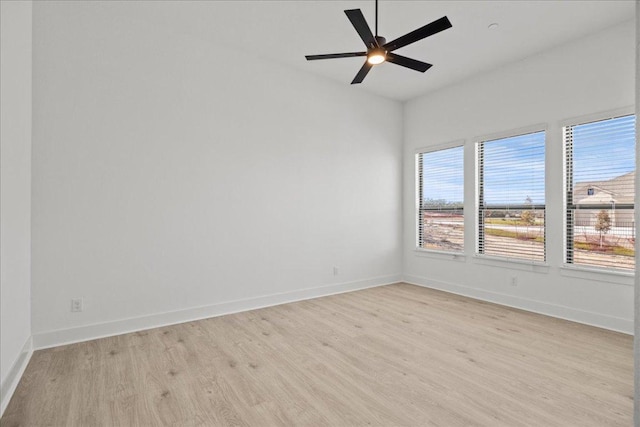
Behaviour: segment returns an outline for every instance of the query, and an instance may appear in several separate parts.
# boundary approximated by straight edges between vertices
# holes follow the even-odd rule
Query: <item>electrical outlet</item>
[[[518,284],[518,280],[517,276],[512,276],[511,279],[511,286],[517,286]]]
[[[83,310],[83,299],[81,298],[74,298],[72,299],[71,300],[71,312],[82,312]]]
[[[339,268],[336,266],[334,266],[333,269],[333,275],[336,276],[339,274]]]

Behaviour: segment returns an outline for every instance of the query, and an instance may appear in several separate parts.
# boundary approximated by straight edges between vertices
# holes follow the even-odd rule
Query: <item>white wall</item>
[[[562,267],[563,253],[563,186],[561,122],[566,119],[634,105],[634,62],[635,30],[634,21],[615,28],[548,51],[409,102],[405,107],[404,192],[404,272],[407,281],[623,331],[629,333],[633,331],[633,278],[574,271]],[[526,127],[537,124],[547,124],[546,204],[548,267],[535,267],[506,262],[485,262],[474,257],[474,218],[475,176],[473,160],[475,137]],[[416,149],[450,142],[465,139],[465,209],[469,214],[465,223],[465,238],[466,256],[455,260],[448,256],[426,255],[415,251],[415,178],[414,157]],[[512,275],[518,276],[518,287],[509,286]]]
[[[30,286],[31,182],[31,76],[32,2],[2,2],[0,5],[0,189],[0,395],[0,414],[4,409],[30,354],[31,318]]]
[[[228,49],[151,25],[124,2],[39,2],[34,5],[33,230],[33,334],[38,347],[321,294],[395,281],[401,277],[401,225],[402,105]],[[70,298],[84,297],[84,312],[70,313]]]

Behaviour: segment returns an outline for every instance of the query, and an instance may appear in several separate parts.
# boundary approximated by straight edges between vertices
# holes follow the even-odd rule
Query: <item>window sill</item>
[[[609,270],[572,265],[564,264],[560,269],[560,274],[563,276],[595,281],[602,281],[621,285],[634,286],[634,278],[635,274],[633,272],[629,272],[617,270]]]
[[[549,269],[549,265],[545,263],[535,262],[509,258],[503,258],[480,255],[474,255],[474,261],[476,264],[492,266],[540,273],[548,273]]]
[[[448,260],[460,262],[466,262],[466,255],[463,253],[451,252],[432,250],[422,249],[416,248],[414,250],[415,256],[421,257],[432,258],[442,260]]]

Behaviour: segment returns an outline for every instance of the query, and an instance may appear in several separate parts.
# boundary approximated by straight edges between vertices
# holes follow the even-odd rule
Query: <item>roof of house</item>
[[[590,203],[597,204],[616,202],[614,203],[634,203],[635,195],[635,170],[609,180],[577,182],[574,186],[574,198],[577,204],[586,204]],[[589,189],[594,189],[593,194],[589,195],[588,192]]]

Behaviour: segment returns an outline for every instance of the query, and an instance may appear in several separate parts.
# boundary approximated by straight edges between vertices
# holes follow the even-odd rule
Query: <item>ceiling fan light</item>
[[[372,65],[376,65],[380,64],[385,61],[386,57],[386,52],[376,51],[374,51],[368,55],[367,61]]]

